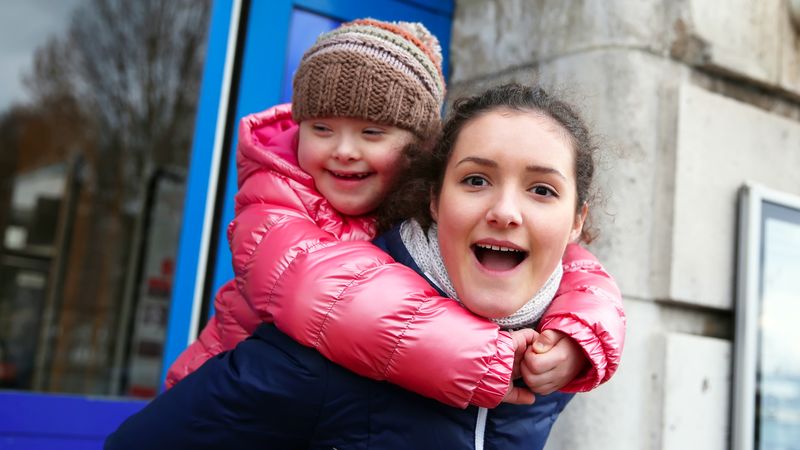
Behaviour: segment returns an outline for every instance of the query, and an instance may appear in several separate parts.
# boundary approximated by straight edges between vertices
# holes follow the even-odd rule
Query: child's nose
[[[338,160],[343,161],[351,161],[356,160],[360,158],[360,154],[357,144],[351,140],[347,139],[342,139],[335,148],[333,153],[333,157]]]

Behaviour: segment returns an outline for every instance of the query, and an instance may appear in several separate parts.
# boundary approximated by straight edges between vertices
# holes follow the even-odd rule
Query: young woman
[[[534,325],[555,294],[559,278],[574,286],[588,272],[601,273],[601,266],[586,251],[570,243],[586,236],[584,228],[593,173],[592,146],[587,129],[571,108],[540,89],[508,84],[456,102],[440,142],[426,166],[430,171],[412,171],[424,187],[411,192],[416,208],[401,201],[392,202],[394,212],[418,211],[419,193],[429,196],[430,214],[416,214],[375,241],[399,262],[428,278],[433,288],[442,291],[471,311],[517,328]],[[536,397],[534,405],[503,405],[491,410],[472,406],[462,409],[447,406],[389,384],[362,378],[332,363],[312,349],[298,344],[267,323],[234,349],[212,359],[123,424],[107,441],[107,448],[484,448],[542,448],[554,420],[572,396],[561,392]],[[602,316],[604,324],[597,323],[594,304],[575,302],[570,310],[547,316],[559,320],[595,320],[587,328],[616,324],[606,333],[621,337],[625,319],[614,283],[609,279],[605,286],[593,285],[594,294],[586,299],[610,302],[615,317]],[[538,374],[536,354],[526,351],[521,372],[527,383]],[[421,358],[405,371],[418,371],[423,378],[442,375],[428,372],[429,363]],[[414,320],[408,320],[408,339],[398,347],[417,345]],[[374,288],[375,308],[380,308],[380,290],[392,290],[390,278],[384,285]],[[442,334],[469,335],[471,329],[442,329]],[[349,326],[363,327],[356,317]],[[561,264],[566,252],[572,263]],[[613,343],[621,350],[622,340]]]

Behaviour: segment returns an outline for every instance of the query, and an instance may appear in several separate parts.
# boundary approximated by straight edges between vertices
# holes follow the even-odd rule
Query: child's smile
[[[339,213],[353,216],[366,214],[372,211],[384,200],[400,168],[399,163],[404,146],[412,140],[412,133],[399,128],[353,118],[338,117],[306,120],[301,123],[298,147],[298,160],[300,167],[311,175],[317,189]]]
[[[347,181],[357,181],[362,180],[369,176],[373,174],[372,172],[344,172],[332,170],[328,171],[335,177]]]

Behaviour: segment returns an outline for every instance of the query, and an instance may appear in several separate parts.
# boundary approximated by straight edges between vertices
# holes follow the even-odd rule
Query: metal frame
[[[755,446],[755,396],[756,390],[759,334],[757,325],[761,310],[761,276],[763,261],[762,253],[763,233],[763,203],[770,203],[800,210],[800,197],[781,192],[753,183],[745,183],[740,192],[737,281],[734,367],[732,391],[731,444],[733,450],[752,450]]]
[[[165,378],[168,366],[194,338],[199,320],[203,289],[211,239],[212,226],[222,155],[225,121],[228,115],[235,53],[238,37],[242,0],[214,1],[209,30],[208,47],[194,136],[190,169],[188,180],[170,316],[168,323],[161,380]],[[202,217],[201,224],[196,222]]]

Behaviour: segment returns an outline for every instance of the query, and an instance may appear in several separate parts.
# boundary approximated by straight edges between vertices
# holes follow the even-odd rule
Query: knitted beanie
[[[310,118],[335,117],[353,117],[408,130],[425,140],[440,128],[440,115],[445,89],[441,66],[442,56],[438,40],[421,23],[379,21],[374,19],[362,19],[347,23],[320,36],[315,43],[304,55],[294,76],[292,106],[293,118],[297,123]]]

